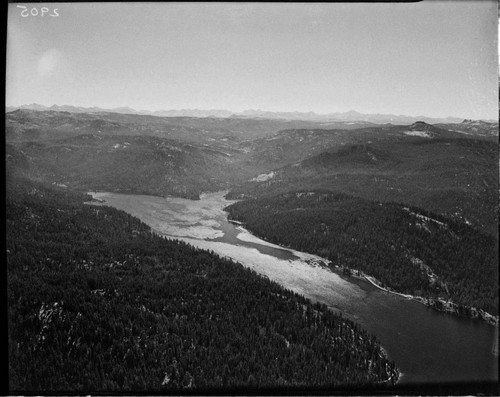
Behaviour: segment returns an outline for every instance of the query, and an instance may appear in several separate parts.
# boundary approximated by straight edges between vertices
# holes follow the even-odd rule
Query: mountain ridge
[[[35,103],[31,104],[18,106],[6,106],[6,113],[20,109],[40,111],[48,110],[63,111],[67,111],[71,113],[86,113],[93,112],[97,113],[108,112],[126,114],[148,115],[164,117],[205,117],[228,118],[254,118],[288,120],[329,121],[364,121],[379,124],[391,123],[410,124],[420,121],[431,123],[458,123],[471,120],[457,117],[438,117],[416,116],[385,114],[378,114],[361,113],[354,110],[350,110],[346,112],[333,112],[325,114],[319,114],[311,111],[307,112],[276,112],[257,109],[249,109],[239,112],[235,112],[224,109],[181,109],[159,110],[154,111],[148,110],[137,110],[130,107],[119,107],[108,109],[97,107],[86,107],[67,105],[57,105],[47,106]],[[495,122],[492,120],[479,120],[483,122]]]

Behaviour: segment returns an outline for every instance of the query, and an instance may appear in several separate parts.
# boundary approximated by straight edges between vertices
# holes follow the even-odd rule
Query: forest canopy
[[[152,233],[149,227],[134,217],[116,209],[86,205],[89,196],[58,187],[11,177],[8,181],[6,201],[8,316],[9,382],[11,392],[56,391],[163,391],[312,386],[344,387],[393,383],[397,378],[396,365],[385,357],[378,341],[354,323],[320,304],[315,304],[242,266],[212,253],[195,249],[182,242],[165,239]]]

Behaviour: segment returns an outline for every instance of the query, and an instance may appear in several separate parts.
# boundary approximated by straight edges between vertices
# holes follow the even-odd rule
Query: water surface
[[[227,221],[227,213],[222,209],[233,202],[224,199],[224,191],[204,195],[197,201],[171,197],[165,198],[151,196],[108,193],[90,194],[104,200],[105,204],[125,211],[139,218],[159,234],[183,240],[197,247],[211,250],[222,256],[230,257],[288,288],[313,300],[321,302],[357,322],[379,339],[390,358],[394,360],[403,374],[400,383],[430,383],[486,381],[498,381],[498,357],[493,354],[495,327],[479,320],[464,319],[434,311],[417,302],[379,290],[365,280],[344,276],[327,267],[324,259],[313,255],[273,245],[252,235],[240,226]]]

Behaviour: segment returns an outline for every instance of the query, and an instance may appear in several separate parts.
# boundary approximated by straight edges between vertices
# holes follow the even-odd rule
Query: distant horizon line
[[[66,107],[84,110],[98,109],[104,111],[129,110],[136,112],[144,112],[154,114],[154,113],[169,112],[195,111],[202,112],[224,112],[236,115],[244,115],[251,112],[261,113],[282,114],[308,114],[312,116],[317,116],[321,117],[335,115],[355,114],[371,116],[390,116],[399,117],[418,118],[441,119],[456,119],[469,120],[474,118],[469,117],[447,116],[429,116],[421,114],[417,115],[404,114],[382,113],[363,112],[352,109],[345,111],[334,111],[327,113],[320,113],[311,110],[305,111],[299,110],[283,111],[248,108],[238,111],[222,108],[176,108],[152,110],[148,109],[137,109],[130,106],[102,107],[96,105],[92,106],[70,105],[66,104],[60,105],[57,104],[47,105],[35,102],[18,105],[5,105],[6,108],[20,108],[32,106],[36,106],[49,109],[55,107]],[[493,121],[493,123],[499,119],[487,118],[479,118],[475,120]]]

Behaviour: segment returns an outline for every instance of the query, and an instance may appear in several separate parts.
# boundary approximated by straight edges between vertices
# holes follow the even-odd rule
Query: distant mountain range
[[[417,121],[424,121],[428,123],[459,123],[465,119],[454,117],[438,118],[434,118],[423,116],[414,116],[383,114],[365,114],[352,110],[345,112],[336,112],[325,114],[319,114],[312,112],[275,112],[259,110],[247,110],[240,112],[234,112],[222,109],[203,110],[197,109],[163,110],[154,111],[142,110],[136,110],[129,107],[121,107],[110,109],[105,109],[97,107],[83,107],[67,105],[54,105],[49,107],[35,103],[33,104],[14,107],[6,106],[6,112],[13,111],[19,109],[26,109],[38,111],[64,111],[72,113],[96,113],[107,112],[125,114],[129,114],[150,115],[164,117],[191,117],[240,118],[265,119],[290,120],[301,120],[322,122],[341,121],[349,122],[362,121],[380,124],[411,124]]]
[[[12,107],[6,106],[6,112],[14,111],[19,109],[41,111],[64,111],[72,113],[114,113],[125,114],[150,115],[164,117],[209,117],[226,118],[232,116],[233,112],[226,110],[221,110],[217,109],[213,110],[186,109],[176,110],[160,110],[156,111],[142,110],[136,110],[129,107],[121,107],[108,109],[97,107],[85,107],[66,105],[52,105],[50,107],[34,103],[32,104]]]

